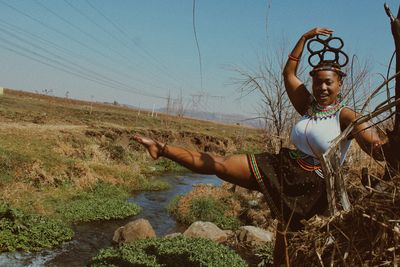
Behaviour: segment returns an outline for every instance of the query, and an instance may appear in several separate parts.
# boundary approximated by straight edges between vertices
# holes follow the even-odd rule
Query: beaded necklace
[[[341,108],[345,106],[345,105],[344,101],[338,101],[336,104],[323,107],[320,105],[315,101],[314,100],[311,104],[310,108],[308,109],[307,116],[313,119],[318,119],[330,117],[336,114],[336,112],[340,110]]]

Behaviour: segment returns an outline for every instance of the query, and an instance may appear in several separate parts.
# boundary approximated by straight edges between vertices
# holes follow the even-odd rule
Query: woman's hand
[[[328,36],[332,34],[333,32],[333,30],[326,28],[322,28],[318,27],[313,29],[312,29],[304,34],[303,33],[303,37],[307,40],[311,39],[318,35],[323,35]]]
[[[136,134],[133,136],[133,140],[134,140],[144,146],[148,151],[150,155],[153,159],[158,159],[163,153],[165,149],[166,144],[161,143],[154,140],[150,138],[141,136],[142,135]]]

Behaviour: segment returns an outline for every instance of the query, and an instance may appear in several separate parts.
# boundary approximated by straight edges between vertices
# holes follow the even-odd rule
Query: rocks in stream
[[[225,242],[228,238],[228,236],[226,232],[222,230],[217,226],[214,223],[208,222],[197,221],[197,222],[192,223],[189,227],[183,234],[184,236],[193,237],[198,237],[210,239],[216,242],[220,243]]]
[[[247,225],[249,226],[244,226],[240,227],[237,233],[238,239],[241,243],[245,243],[254,246],[262,245],[269,242],[273,242],[274,234],[269,231],[253,226],[251,226]]]
[[[141,218],[134,221],[130,222],[124,226],[120,227],[114,232],[113,241],[114,242],[120,244],[128,243],[133,241],[138,240],[154,237],[156,236],[155,232],[149,221],[145,219]]]
[[[196,237],[209,239],[218,243],[224,243],[233,238],[243,245],[256,247],[273,241],[274,237],[273,233],[258,227],[247,225],[249,226],[242,226],[235,232],[228,230],[222,230],[212,222],[206,222],[198,221],[193,223],[183,233],[174,233],[166,235],[167,238],[175,237],[181,235],[189,237]],[[145,219],[137,219],[117,229],[114,234],[113,241],[118,244],[125,244],[137,240],[155,237],[156,235],[149,221]]]

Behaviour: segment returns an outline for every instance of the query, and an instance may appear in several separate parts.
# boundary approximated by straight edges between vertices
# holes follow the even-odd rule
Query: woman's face
[[[318,104],[325,106],[331,105],[336,103],[337,97],[341,87],[342,83],[339,76],[336,72],[328,70],[321,71],[317,71],[313,77],[313,84],[312,86],[313,94]]]

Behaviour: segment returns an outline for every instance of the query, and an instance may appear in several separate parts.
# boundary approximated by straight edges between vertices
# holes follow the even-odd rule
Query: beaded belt
[[[296,161],[301,168],[307,171],[313,171],[322,178],[324,178],[319,160],[313,157],[298,150],[294,151],[290,151],[289,154],[290,158],[296,160]]]

